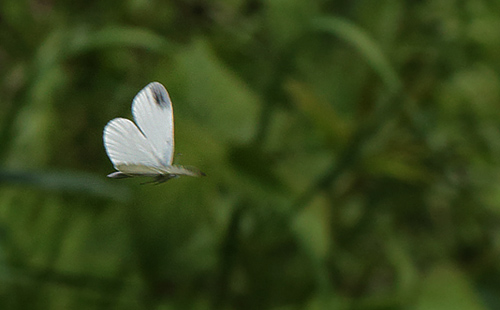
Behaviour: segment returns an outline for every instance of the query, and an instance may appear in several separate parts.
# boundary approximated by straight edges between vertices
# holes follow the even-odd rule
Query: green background
[[[0,309],[363,309],[468,310],[500,309],[500,2],[489,0],[433,0],[411,1],[383,0],[215,0],[162,1],[135,0],[113,1],[1,0],[0,9]],[[159,81],[169,89],[175,112],[176,163],[197,166],[209,176],[202,178],[182,177],[160,185],[140,185],[144,180],[112,180],[104,177],[114,170],[103,148],[102,129],[114,117],[131,117],[130,104],[136,93],[151,81]]]

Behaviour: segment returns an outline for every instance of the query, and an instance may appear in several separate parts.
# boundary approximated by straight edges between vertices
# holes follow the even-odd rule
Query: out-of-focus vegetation
[[[297,0],[167,1],[140,0],[110,1],[1,0],[0,9],[0,309],[429,309],[500,310],[500,3],[486,0],[360,1]],[[104,177],[113,170],[102,145],[102,129],[112,117],[131,117],[130,104],[135,94],[152,80],[165,84],[174,103],[177,163],[197,166],[209,175],[202,179],[183,177],[158,186],[139,186],[141,180],[109,180]]]

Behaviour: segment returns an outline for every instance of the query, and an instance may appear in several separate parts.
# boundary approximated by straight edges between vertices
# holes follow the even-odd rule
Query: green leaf
[[[416,310],[422,310],[486,310],[486,307],[481,303],[480,299],[471,282],[460,270],[450,265],[440,265],[435,267],[430,272],[424,280],[422,284],[422,290],[418,300]]]
[[[179,113],[188,113],[198,119],[201,125],[211,129],[214,135],[225,141],[249,142],[254,134],[259,106],[259,99],[243,80],[228,68],[216,55],[209,44],[202,40],[198,40],[180,51],[175,58],[173,67],[170,71],[162,74],[168,74],[164,79],[169,80],[175,77],[175,82],[170,84],[173,88],[177,87],[176,93],[183,96],[184,101],[174,98],[174,109]]]
[[[352,133],[352,126],[338,115],[332,105],[322,100],[312,91],[308,85],[294,80],[291,80],[287,82],[285,87],[291,96],[298,109],[311,119],[312,123],[322,131],[326,133],[330,141],[334,144],[345,142]]]
[[[176,46],[163,37],[145,28],[133,27],[110,26],[93,32],[91,29],[76,30],[74,34],[75,38],[72,42],[73,43],[68,53],[70,55],[78,54],[92,50],[115,47],[134,48],[139,48],[161,54],[165,53],[174,49]]]
[[[122,201],[127,201],[130,197],[130,192],[124,186],[120,185],[112,184],[112,180],[107,180],[105,176],[98,177],[92,174],[75,172],[45,172],[23,171],[14,171],[0,170],[0,184],[9,185],[16,185],[33,186],[45,190],[61,192],[83,193],[88,195]]]
[[[344,19],[330,16],[315,19],[313,23],[313,28],[317,30],[326,32],[337,36],[353,45],[357,49],[370,65],[380,76],[388,88],[392,91],[398,91],[401,87],[401,82],[396,72],[385,55],[382,49],[377,42],[370,37],[367,32],[353,23]]]

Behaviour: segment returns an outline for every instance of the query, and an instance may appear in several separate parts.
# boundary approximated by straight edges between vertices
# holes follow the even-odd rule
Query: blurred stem
[[[262,108],[256,135],[255,138],[254,144],[261,148],[263,146],[270,123],[271,117],[272,111],[273,113],[273,108],[271,103],[266,103]]]
[[[269,132],[269,127],[275,107],[280,103],[280,96],[276,92],[283,92],[283,81],[285,81],[287,76],[290,72],[292,58],[293,54],[290,52],[294,49],[289,48],[285,48],[283,53],[282,51],[270,56],[269,59],[273,59],[272,64],[273,62],[275,68],[272,80],[267,85],[264,90],[264,95],[265,101],[262,108],[256,135],[255,136],[254,143],[258,148],[262,149],[266,136]]]
[[[0,150],[0,161],[5,162],[8,153],[10,149],[10,140],[14,135],[14,128],[19,115],[21,111],[25,104],[25,92],[20,92],[15,95],[11,103],[17,103],[4,108],[7,111],[4,111],[7,116],[3,118],[3,122],[0,126],[0,143],[3,147]]]
[[[212,309],[221,309],[224,302],[228,295],[231,272],[234,265],[237,249],[237,245],[240,227],[241,219],[246,209],[247,204],[245,201],[241,201],[237,204],[236,204],[230,219],[226,235],[222,243],[220,256],[218,277],[216,280],[213,304],[212,305]]]

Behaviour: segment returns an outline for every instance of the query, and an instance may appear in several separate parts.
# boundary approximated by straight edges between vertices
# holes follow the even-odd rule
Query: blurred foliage
[[[1,0],[0,11],[0,309],[8,309],[438,309],[500,309],[500,3],[486,0],[360,1],[335,0],[186,0],[66,1],[44,0]],[[169,90],[176,114],[176,162],[196,166],[208,174],[204,179],[180,178],[158,186],[140,186],[138,180],[109,180],[104,177],[113,170],[102,145],[102,129],[112,117],[131,117],[130,104],[135,94],[150,81],[161,81]]]

